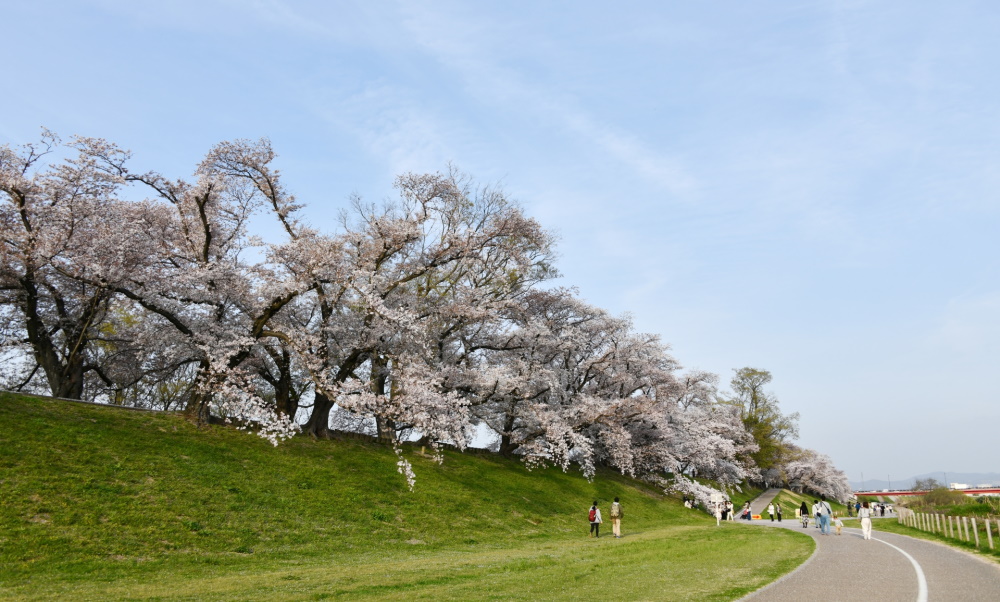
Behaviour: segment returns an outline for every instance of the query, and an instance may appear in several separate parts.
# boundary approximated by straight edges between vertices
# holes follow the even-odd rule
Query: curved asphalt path
[[[784,528],[801,531],[817,540],[816,552],[799,568],[775,582],[747,596],[743,600],[788,602],[805,600],[828,601],[871,599],[907,602],[946,601],[1000,601],[1000,565],[934,542],[878,531],[879,521],[892,519],[874,519],[873,540],[864,541],[860,529],[845,528],[842,535],[821,536],[812,525],[805,529],[794,518],[780,523],[764,520],[752,522],[767,528]]]

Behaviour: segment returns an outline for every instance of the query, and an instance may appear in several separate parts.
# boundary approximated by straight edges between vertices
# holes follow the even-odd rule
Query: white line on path
[[[875,541],[878,541],[893,548],[905,556],[912,564],[917,574],[918,582],[918,589],[917,602],[927,602],[928,598],[928,592],[926,578],[919,564],[910,554],[898,547],[881,539],[871,538]]]

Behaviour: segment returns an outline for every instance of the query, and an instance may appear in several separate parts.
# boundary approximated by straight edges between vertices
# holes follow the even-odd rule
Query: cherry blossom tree
[[[456,170],[434,174],[404,174],[394,182],[399,198],[379,206],[355,199],[331,232],[304,225],[302,207],[284,185],[268,140],[223,142],[210,149],[189,181],[130,169],[130,154],[99,138],[75,138],[65,147],[76,156],[59,158],[60,140],[47,132],[40,143],[15,149],[0,146],[0,282],[1,354],[28,359],[12,384],[26,387],[43,380],[54,395],[164,408],[180,405],[197,422],[219,416],[253,428],[274,443],[297,432],[296,418],[304,418],[304,430],[315,437],[330,437],[331,413],[347,428],[368,428],[395,447],[399,470],[412,488],[415,477],[399,446],[404,439],[420,437],[435,450],[441,441],[465,448],[477,426],[497,433],[499,453],[520,458],[529,466],[578,466],[588,478],[602,465],[705,500],[714,490],[705,480],[725,490],[751,478],[792,478],[834,498],[843,493],[846,481],[825,456],[791,446],[797,415],[782,416],[772,395],[763,390],[771,374],[747,368],[737,372],[731,398],[720,398],[716,375],[696,370],[685,372],[657,336],[636,332],[630,318],[614,316],[581,300],[572,289],[540,286],[555,276],[553,236],[495,187],[480,186]],[[249,230],[254,216],[271,218],[281,234],[266,243]]]
[[[5,145],[0,148],[0,190],[3,194],[0,215],[0,301],[13,323],[6,326],[4,344],[26,347],[33,361],[26,379],[16,386],[26,385],[39,370],[43,374],[51,395],[75,399],[83,398],[85,375],[101,368],[95,357],[94,342],[100,340],[112,309],[113,291],[108,284],[92,278],[99,264],[106,273],[129,271],[137,258],[126,246],[118,247],[121,252],[94,243],[112,237],[122,241],[134,238],[140,224],[120,220],[116,194],[123,181],[105,168],[105,163],[122,164],[129,156],[103,140],[76,138],[66,147],[78,155],[49,163],[60,148],[60,139],[46,130],[40,143],[26,145],[17,150]]]
[[[796,484],[813,493],[841,501],[846,501],[851,497],[852,491],[846,474],[842,470],[837,469],[830,458],[813,450],[801,448],[791,444],[789,451],[790,459],[781,466],[781,470],[785,483],[789,485]]]

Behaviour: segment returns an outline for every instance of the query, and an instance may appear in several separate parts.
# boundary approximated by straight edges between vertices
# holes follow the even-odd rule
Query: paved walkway
[[[813,556],[796,570],[768,586],[743,599],[758,601],[853,601],[864,599],[925,602],[930,601],[1000,601],[1000,565],[934,542],[878,531],[878,523],[886,519],[874,519],[873,541],[864,541],[860,529],[844,529],[843,535],[822,536],[811,526],[804,530],[797,521],[773,522],[766,520],[752,522],[764,528],[783,528],[797,530],[816,539],[817,548]]]
[[[751,502],[751,508],[752,514],[759,515],[766,518],[766,510],[768,505],[781,493],[782,489],[772,488],[765,491]],[[783,514],[787,516],[787,509]]]

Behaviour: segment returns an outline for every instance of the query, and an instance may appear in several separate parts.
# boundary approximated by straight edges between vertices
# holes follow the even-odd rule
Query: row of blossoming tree
[[[684,372],[656,336],[637,333],[628,319],[613,316],[579,299],[573,290],[553,287],[553,237],[496,188],[478,186],[459,173],[401,176],[395,181],[398,199],[378,206],[354,198],[332,233],[310,226],[273,165],[275,155],[267,140],[225,142],[211,149],[189,181],[131,169],[129,153],[102,139],[75,138],[66,145],[47,131],[39,143],[0,148],[0,237],[0,320],[4,387],[114,404],[181,410],[200,422],[217,416],[250,425],[274,443],[301,430],[321,438],[335,429],[370,432],[393,443],[412,488],[413,475],[398,446],[402,440],[421,438],[434,449],[442,441],[464,448],[478,431],[495,434],[497,451],[533,465],[578,465],[589,478],[601,464],[706,498],[712,492],[691,476],[728,486],[763,476],[755,455],[761,448],[740,405],[719,399],[715,374]],[[825,458],[811,452],[785,455],[786,464],[823,471],[815,486],[835,498],[845,496],[846,480]],[[268,218],[279,235],[266,243],[250,229]]]

